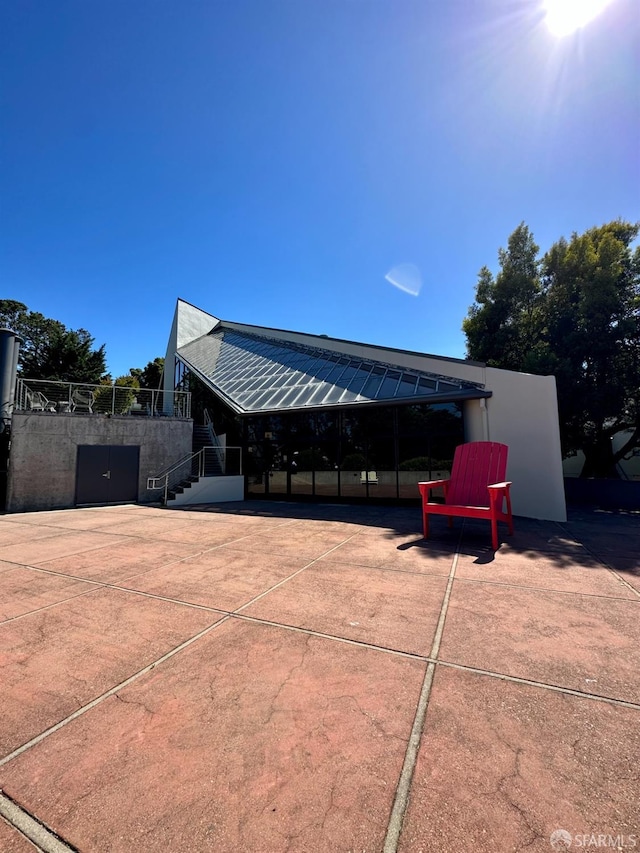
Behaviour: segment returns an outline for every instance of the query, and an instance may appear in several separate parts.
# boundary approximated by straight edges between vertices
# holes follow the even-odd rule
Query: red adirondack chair
[[[498,547],[497,521],[507,522],[509,533],[513,533],[513,525],[510,496],[511,482],[504,482],[507,464],[508,446],[500,443],[480,441],[463,444],[456,448],[450,479],[422,482],[418,484],[422,499],[424,539],[429,537],[429,514],[447,515],[451,527],[455,516],[485,518],[491,520],[492,546],[495,551]],[[437,487],[443,487],[445,496],[445,504],[430,502],[430,490]],[[506,502],[506,511],[502,508]]]

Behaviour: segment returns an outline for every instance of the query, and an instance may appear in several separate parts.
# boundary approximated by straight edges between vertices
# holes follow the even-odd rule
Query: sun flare
[[[546,20],[547,25],[552,34],[558,37],[566,36],[583,27],[600,14],[612,0],[545,0]]]

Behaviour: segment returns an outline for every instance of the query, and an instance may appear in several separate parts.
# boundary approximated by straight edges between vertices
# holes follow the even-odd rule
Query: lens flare
[[[613,0],[545,0],[546,22],[551,33],[558,37],[566,36],[585,26],[600,14]]]
[[[418,296],[422,286],[422,281],[420,271],[414,264],[409,263],[405,263],[394,267],[385,275],[385,279],[399,289],[413,296]]]

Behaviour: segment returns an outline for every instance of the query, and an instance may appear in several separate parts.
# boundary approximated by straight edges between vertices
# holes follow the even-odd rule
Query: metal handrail
[[[163,489],[164,495],[164,504],[167,504],[169,489],[191,476],[204,477],[207,467],[207,452],[214,451],[222,472],[219,476],[226,476],[226,450],[239,450],[239,466],[238,475],[242,476],[242,448],[237,446],[226,448],[211,446],[205,446],[196,452],[187,454],[169,467],[155,476],[147,478],[147,489],[152,490]],[[224,458],[220,458],[222,453]]]
[[[149,477],[147,481],[147,488],[152,489],[161,488],[157,485],[155,483],[167,477],[189,460],[199,455],[201,451],[196,452],[187,454],[167,468],[160,472],[154,477]]]
[[[206,427],[213,447],[218,449],[223,452],[224,448],[220,443],[220,441],[214,427],[213,421],[206,406],[203,411],[204,426]],[[218,452],[218,462],[222,469],[224,464],[221,452]]]
[[[14,411],[35,411],[55,413],[68,413],[142,415],[155,417],[168,414],[178,417],[191,418],[191,392],[170,391],[138,388],[127,385],[107,384],[99,384],[33,379],[19,377],[16,384]]]

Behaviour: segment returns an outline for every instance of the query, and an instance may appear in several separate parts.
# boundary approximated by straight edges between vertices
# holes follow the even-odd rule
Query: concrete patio
[[[34,850],[130,853],[209,851],[251,853],[348,853],[461,851],[545,851],[565,849],[569,833],[576,847],[631,849],[640,843],[640,515],[575,511],[566,525],[517,519],[515,534],[492,553],[488,523],[434,520],[431,541],[421,541],[419,509],[249,502],[182,511],[135,505],[2,516],[0,520],[0,816],[0,851],[11,853]]]

